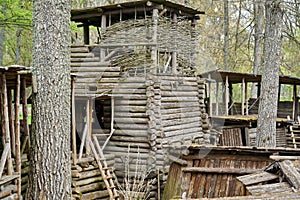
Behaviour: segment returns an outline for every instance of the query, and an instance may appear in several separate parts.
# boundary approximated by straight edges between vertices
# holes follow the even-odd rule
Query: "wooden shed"
[[[72,21],[77,22],[79,27],[83,27],[84,37],[84,44],[71,46],[71,62],[72,72],[76,77],[73,83],[74,90],[73,115],[73,121],[76,126],[73,130],[73,155],[75,163],[95,151],[93,145],[105,153],[103,157],[114,155],[115,164],[113,166],[120,182],[126,175],[125,168],[129,165],[129,169],[134,170],[138,159],[138,166],[146,172],[150,170],[165,175],[172,160],[176,159],[183,149],[177,147],[182,145],[187,146],[192,143],[209,143],[210,136],[204,101],[204,81],[195,75],[196,41],[198,34],[195,22],[203,12],[165,0],[143,0],[92,8],[72,10]],[[92,40],[89,33],[92,30],[97,30],[98,38],[96,42]],[[156,200],[160,189],[156,188],[151,197]],[[161,175],[158,180],[165,181],[167,176]],[[134,175],[133,171],[128,172]]]
[[[238,180],[237,177],[242,180],[241,176],[257,173],[263,173],[266,167],[267,167],[274,162],[274,158],[283,157],[295,157],[299,158],[299,150],[290,148],[272,148],[250,147],[216,147],[204,145],[194,145],[189,148],[189,155],[184,155],[176,162],[172,163],[164,192],[163,199],[200,199],[211,198],[232,197],[232,199],[244,199],[242,196],[247,196],[252,194],[241,181]],[[292,197],[299,197],[299,191],[298,193],[286,195]],[[245,199],[251,199],[251,197],[246,197]],[[253,199],[260,199],[257,196]],[[278,197],[280,200],[280,195]]]
[[[217,70],[201,73],[200,77],[206,79],[207,91],[206,95],[207,103],[207,109],[214,129],[220,130],[221,134],[219,143],[220,145],[239,146],[251,146],[255,145],[255,141],[260,93],[260,89],[261,75],[257,75],[245,73]],[[297,126],[293,126],[293,124],[300,124],[300,104],[299,99],[300,83],[300,79],[296,77],[284,76],[280,76],[279,81],[280,85],[279,89],[278,98],[277,132],[276,144],[280,147],[296,147],[300,141],[297,138]],[[255,98],[251,98],[249,90],[253,83],[257,89],[257,94]],[[287,88],[291,91],[292,97],[289,99],[282,94],[283,87]],[[291,136],[295,133],[295,136]]]
[[[11,199],[20,198],[21,192],[21,158],[22,152],[28,143],[29,129],[27,121],[28,119],[28,113],[26,89],[27,86],[31,85],[31,74],[25,66],[13,65],[11,66],[0,66],[0,70],[1,74],[0,78],[1,86],[1,93],[0,97],[1,101],[0,106],[1,130],[1,135],[0,150],[1,154],[0,173],[0,199]],[[22,112],[22,119],[19,117]],[[23,139],[21,142],[21,136]]]

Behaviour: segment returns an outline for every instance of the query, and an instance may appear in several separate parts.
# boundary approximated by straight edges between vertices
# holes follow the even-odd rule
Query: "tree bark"
[[[279,72],[281,53],[281,48],[282,44],[281,37],[282,35],[283,11],[281,7],[281,0],[266,0],[265,6],[266,10],[266,21],[264,49],[264,62],[262,71],[261,94],[258,115],[257,137],[256,144],[257,146],[274,147],[276,146],[276,124],[277,112],[278,98],[279,76]]]
[[[224,41],[223,48],[224,66],[224,70],[228,70],[229,66],[229,4],[228,0],[224,0]]]
[[[35,76],[37,81],[37,93],[33,93],[33,109],[32,132],[31,141],[29,182],[27,193],[27,199],[31,200],[40,199],[44,200],[49,199],[71,199],[71,177],[70,154],[71,113],[70,110],[71,93],[70,64],[70,51],[69,47],[70,43],[70,1],[66,0],[34,0],[33,21],[33,76]]]
[[[263,44],[263,39],[264,35],[263,35],[264,15],[264,8],[263,4],[261,0],[255,0],[254,3],[254,15],[255,27],[254,25],[255,32],[254,39],[255,37],[254,48],[254,55],[253,74],[255,75],[259,74],[260,67],[262,62],[261,60],[262,56]],[[252,84],[251,93],[251,98],[260,98],[257,96],[258,84],[254,83]]]

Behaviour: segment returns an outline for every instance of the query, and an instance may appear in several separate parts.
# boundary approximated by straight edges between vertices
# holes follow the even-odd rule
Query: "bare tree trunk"
[[[26,199],[33,200],[41,199],[42,200],[58,199],[62,200],[71,199],[71,178],[70,155],[70,135],[71,131],[70,114],[71,85],[70,74],[70,52],[69,48],[70,42],[70,1],[66,0],[34,0],[33,23],[33,75],[36,79],[36,84],[37,92],[33,96],[33,116],[31,141],[29,181]]]
[[[0,66],[3,65],[3,61],[5,46],[5,26],[3,25],[4,26],[0,26]],[[4,2],[0,3],[3,5],[1,5],[2,7],[1,12],[5,17],[5,8],[6,6]]]
[[[263,40],[264,34],[263,36],[264,16],[264,9],[263,2],[260,0],[255,0],[254,3],[254,14],[255,28],[254,26],[255,32],[254,56],[253,73],[255,75],[259,74],[260,67],[262,62],[261,60],[262,56],[263,44]],[[251,92],[251,98],[258,98],[257,95],[258,86],[257,83],[253,83],[252,85]]]
[[[266,10],[266,26],[265,31],[264,54],[264,62],[262,72],[261,96],[260,101],[258,115],[257,137],[256,142],[256,146],[275,147],[276,145],[276,126],[277,110],[278,98],[279,76],[279,72],[281,53],[282,42],[281,37],[282,35],[283,11],[281,7],[281,0],[266,0],[265,6]]]
[[[229,5],[228,0],[224,0],[224,43],[223,47],[224,59],[224,70],[228,70],[229,66],[228,67],[229,63]]]

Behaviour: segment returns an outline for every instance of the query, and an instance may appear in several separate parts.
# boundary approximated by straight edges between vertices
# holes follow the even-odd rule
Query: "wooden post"
[[[89,39],[90,41],[89,36],[89,24],[88,23],[84,23],[83,26],[84,31],[83,29],[84,33],[84,43],[85,45],[89,45]]]
[[[216,97],[215,102],[215,112],[216,116],[218,116],[219,104],[218,97],[219,99],[219,82],[216,82],[216,95],[215,99]]]
[[[12,95],[11,88],[8,88],[7,91],[8,110],[9,118],[10,137],[11,141],[11,151],[14,156],[15,154],[15,138],[14,115],[13,103],[12,99]]]
[[[277,108],[279,106],[281,94],[281,84],[279,82],[278,95],[278,105]]]
[[[228,103],[229,105],[229,85],[228,76],[226,76],[225,83],[225,115],[227,116],[229,113],[228,109],[229,107]]]
[[[208,84],[208,88],[209,102],[209,116],[212,116],[212,109],[213,111],[212,106],[212,93],[211,89],[212,91],[211,82],[211,74],[208,74],[209,83]]]
[[[229,114],[232,115],[233,113],[233,108],[232,110],[233,102],[232,98],[233,96],[233,89],[232,84],[233,83],[229,82],[229,103],[230,107],[229,110]]]
[[[245,78],[243,78],[242,81],[241,96],[241,102],[242,100],[241,104],[242,102],[241,107],[241,115],[245,115],[244,108],[245,110]]]
[[[102,32],[106,31],[107,24],[106,15],[102,15],[101,20],[101,30]],[[102,47],[100,50],[100,60],[103,61],[105,57],[105,51]]]
[[[249,109],[248,111],[249,104],[248,99],[248,84],[246,80],[245,85],[245,95],[246,107],[245,105],[246,110],[246,114],[248,117],[249,113]]]
[[[155,45],[157,42],[158,28],[158,14],[159,16],[158,11],[159,13],[158,9],[154,9],[153,12],[153,17],[152,15],[153,23],[153,35],[152,40]],[[151,56],[153,61],[153,67],[151,68],[151,72],[152,74],[156,74],[157,70],[157,63],[158,65],[157,61],[158,57],[157,52],[158,54],[157,49],[157,45],[156,45],[153,47],[152,48]]]
[[[28,116],[28,107],[27,102],[26,85],[26,80],[24,77],[22,80],[22,97],[23,113],[23,125],[24,131],[26,138],[24,142],[24,145],[28,144],[27,145],[29,151],[30,145],[30,137],[29,133]],[[25,149],[25,146],[24,147]]]
[[[172,53],[172,72],[173,74],[177,74],[177,51],[176,53],[177,49],[175,47]],[[176,26],[177,24],[177,14],[175,13],[173,13],[173,26]],[[176,42],[177,41],[173,41],[174,46]]]
[[[74,78],[72,78],[71,83],[71,97],[72,113],[72,145],[73,161],[73,162],[75,166],[77,162],[77,158],[76,141],[76,125],[75,110],[76,112],[75,107],[75,95],[74,82]]]
[[[20,105],[20,89],[21,85],[20,76],[18,73],[17,78],[17,83],[15,93],[15,146],[16,164],[16,172],[20,175],[17,181],[17,192],[20,200],[21,194],[21,156],[20,147],[21,149],[20,134],[20,121],[19,117]]]
[[[12,175],[13,169],[13,167],[11,157],[11,142],[10,138],[9,121],[8,105],[7,92],[6,77],[5,73],[2,73],[2,88],[3,106],[4,120],[5,132],[4,139],[6,144],[9,145],[9,150],[7,156],[7,169],[8,175]]]
[[[88,144],[86,148],[87,154],[89,155],[91,151],[89,143],[92,141],[92,131],[93,115],[93,106],[94,100],[95,99],[91,98],[88,100],[90,101],[89,106],[89,122],[88,126],[89,126],[88,132],[87,139]]]
[[[297,84],[293,85],[293,114],[292,112],[293,121],[296,121],[297,119],[297,113],[298,115],[297,110],[297,103],[298,105],[297,96],[297,85],[295,85]]]

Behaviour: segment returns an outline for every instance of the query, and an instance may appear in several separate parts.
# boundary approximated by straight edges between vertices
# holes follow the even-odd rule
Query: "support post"
[[[297,119],[297,106],[298,102],[297,95],[297,85],[295,85],[297,84],[293,85],[293,114],[292,112],[293,121],[296,121]]]
[[[153,14],[152,18],[153,22],[153,35],[152,40],[154,44],[157,44],[158,27],[158,19],[159,13],[158,9],[153,9]],[[157,45],[156,45],[152,47],[151,55],[153,62],[153,67],[151,68],[151,72],[152,74],[156,74],[157,70],[158,66],[157,68],[158,63],[157,62],[158,58]]]
[[[17,78],[17,83],[15,93],[15,135],[16,155],[16,172],[20,175],[17,180],[17,193],[20,200],[21,194],[21,153],[20,130],[20,121],[19,117],[20,105],[20,91],[21,85],[20,76],[18,73]]]
[[[245,106],[245,78],[243,78],[242,81],[241,96],[242,100],[241,98],[242,103],[241,101],[242,104],[241,105],[241,115],[245,115],[245,110],[244,112]]]
[[[4,120],[5,132],[4,139],[5,143],[10,147],[7,148],[9,148],[7,156],[7,169],[8,175],[12,175],[13,169],[12,161],[11,156],[11,142],[10,138],[9,121],[8,104],[7,94],[7,90],[6,77],[5,73],[2,73],[2,90],[3,106]]]
[[[85,45],[89,45],[89,39],[90,41],[89,36],[89,24],[88,23],[84,23],[83,27],[84,31],[83,29],[84,33],[84,43]]]
[[[26,80],[24,77],[22,80],[22,97],[23,113],[23,126],[26,139],[25,138],[24,144],[24,148],[25,148],[27,144],[28,150],[30,149],[30,137],[29,133],[28,116],[28,107],[27,102],[26,85]]]
[[[174,40],[173,43],[174,47],[175,47],[172,53],[172,72],[173,74],[177,74],[177,51],[176,53],[177,49],[175,46],[176,46],[176,40]],[[175,13],[173,13],[173,26],[176,27],[177,25],[177,14]]]
[[[14,156],[15,154],[15,134],[14,117],[14,111],[13,106],[12,93],[11,88],[8,88],[7,91],[8,110],[9,118],[10,137],[11,141],[11,151]]]
[[[216,82],[216,95],[215,99],[216,97],[215,102],[215,112],[216,116],[218,116],[219,104],[219,99],[218,101],[219,95],[219,82]]]
[[[76,137],[76,125],[75,108],[75,95],[74,82],[74,78],[72,78],[71,81],[71,94],[72,116],[72,145],[73,161],[74,165],[76,165],[77,161],[77,157],[76,142],[77,144]]]
[[[106,15],[102,15],[101,20],[101,31],[104,32],[106,31],[107,24],[107,20]],[[103,61],[106,55],[105,54],[105,50],[102,48],[100,48],[100,60]]]
[[[245,105],[246,110],[246,114],[248,117],[249,113],[249,109],[248,111],[249,104],[248,99],[248,84],[246,80],[245,85],[245,95],[246,107]]]
[[[212,104],[212,93],[211,89],[212,91],[211,82],[211,74],[209,74],[208,77],[209,81],[208,86],[209,102],[209,116],[212,116],[213,111]]]
[[[229,113],[228,108],[229,110],[229,83],[228,76],[226,76],[225,83],[225,115],[227,116]]]

